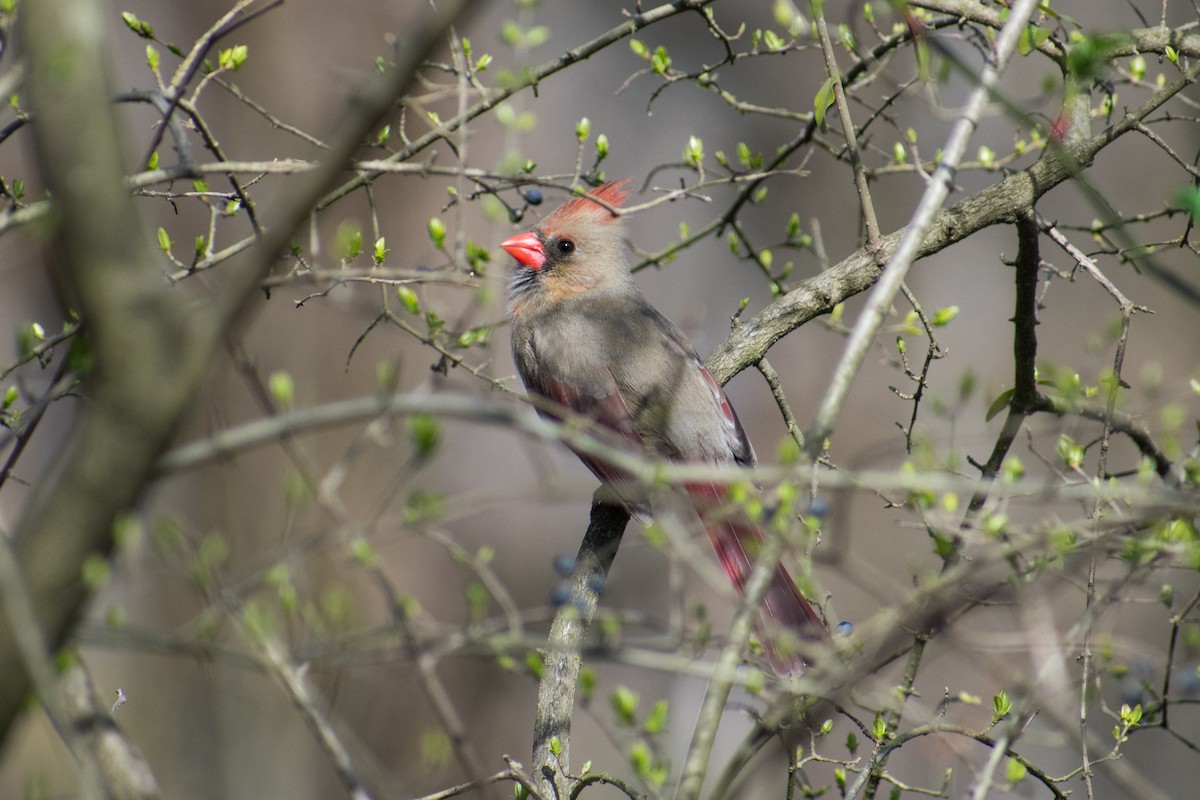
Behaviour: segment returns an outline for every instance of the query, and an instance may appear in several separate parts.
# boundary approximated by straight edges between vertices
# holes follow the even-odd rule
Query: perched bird
[[[510,237],[500,244],[517,262],[508,297],[513,356],[527,391],[548,401],[537,404],[541,413],[555,419],[554,405],[562,406],[617,434],[619,441],[644,454],[676,462],[718,465],[754,465],[755,453],[731,404],[678,327],[651,306],[635,283],[625,254],[619,217],[610,210],[619,207],[627,195],[627,181],[615,181],[568,200],[529,232]],[[683,488],[703,521],[724,572],[740,593],[749,577],[762,530],[725,510],[727,488],[711,482],[688,483]],[[803,641],[821,640],[827,635],[824,622],[800,592],[784,567],[779,565],[763,601],[763,617]],[[576,453],[634,514],[643,510],[645,501],[619,469],[592,454]],[[805,665],[793,647],[772,647],[769,634],[765,643],[772,668],[781,675],[798,675]]]

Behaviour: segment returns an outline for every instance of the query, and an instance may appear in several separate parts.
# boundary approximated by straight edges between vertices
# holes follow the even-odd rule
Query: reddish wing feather
[[[635,451],[642,452],[644,447],[641,438],[635,430],[632,417],[623,399],[614,385],[611,392],[600,395],[586,391],[548,376],[539,374],[535,386],[531,385],[543,397],[575,413],[593,420],[598,426],[619,435],[629,442]],[[626,477],[620,470],[589,454],[575,451],[580,460],[599,478],[619,490]],[[548,410],[541,412],[561,421],[561,417]]]
[[[739,593],[743,592],[754,568],[755,552],[765,536],[755,525],[722,518],[714,520],[708,517],[724,517],[727,498],[726,488],[712,484],[692,483],[685,487],[702,519],[723,571]],[[762,600],[763,617],[772,625],[789,632],[802,641],[822,641],[828,636],[822,619],[800,592],[784,566],[779,564]],[[801,654],[772,646],[773,631],[767,631],[767,635],[761,637],[772,667],[778,675],[800,675],[806,665]]]
[[[734,460],[738,463],[745,466],[753,466],[756,462],[756,457],[752,446],[736,413],[719,384],[707,369],[701,365],[699,369],[721,411],[725,429],[726,439]]]

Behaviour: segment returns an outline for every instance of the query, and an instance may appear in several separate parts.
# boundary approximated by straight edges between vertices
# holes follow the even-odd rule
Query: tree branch
[[[569,584],[569,598],[556,613],[542,660],[543,672],[539,687],[534,733],[533,770],[541,795],[550,800],[566,800],[570,797],[569,756],[569,739],[575,692],[581,665],[581,651],[584,636],[596,611],[600,594],[630,517],[622,507],[606,504],[598,498],[593,501],[590,523],[578,552]]]
[[[1089,166],[1104,148],[1136,127],[1139,122],[1200,77],[1200,59],[1188,67],[1180,77],[1109,128],[1085,140],[1048,149],[1043,157],[1031,166],[937,213],[918,249],[916,259],[936,253],[992,225],[1014,221],[1021,210],[1032,207],[1040,197]],[[807,280],[746,321],[710,353],[705,364],[722,384],[743,370],[758,363],[774,343],[804,323],[833,309],[835,305],[872,287],[881,275],[877,262],[892,258],[907,227],[883,236],[877,255],[861,248],[827,270]]]

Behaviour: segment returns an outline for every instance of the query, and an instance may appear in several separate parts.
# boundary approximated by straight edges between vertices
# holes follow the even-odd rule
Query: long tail
[[[777,628],[790,632],[800,643],[822,641],[829,638],[825,623],[805,597],[801,593],[785,568],[779,564],[764,596],[761,616],[769,623],[765,628],[760,622],[758,629],[772,668],[779,676],[797,676],[803,672],[805,661],[793,645],[774,646],[770,638],[771,628]],[[725,513],[721,506],[727,498],[724,489],[710,484],[689,484],[686,488],[703,520],[720,564],[732,584],[742,593],[754,567],[753,553],[764,539],[763,531],[754,525],[729,519],[712,519]]]

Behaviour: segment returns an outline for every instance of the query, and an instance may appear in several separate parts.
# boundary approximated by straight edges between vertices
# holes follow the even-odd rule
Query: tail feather
[[[757,626],[773,671],[782,676],[800,675],[805,665],[804,658],[791,647],[776,647],[772,645],[770,628],[782,628],[801,642],[821,641],[828,637],[824,621],[800,591],[784,566],[779,564],[763,598],[762,617],[769,624]],[[733,520],[705,520],[706,529],[719,561],[731,583],[741,594],[754,568],[753,553],[764,539],[763,531],[755,525]],[[720,512],[719,507],[726,498],[724,489],[710,484],[688,484],[687,489],[703,519]]]

